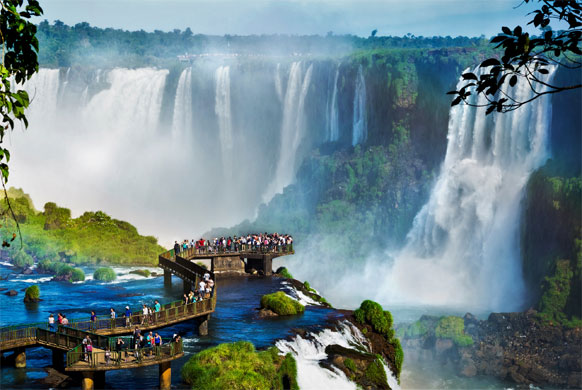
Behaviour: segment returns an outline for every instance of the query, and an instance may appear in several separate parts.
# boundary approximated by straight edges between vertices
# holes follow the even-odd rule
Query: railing
[[[10,329],[0,331],[0,343],[6,343],[12,341],[20,340],[25,339],[36,339],[37,335],[37,327],[33,326],[24,328],[9,330]]]
[[[197,314],[214,310],[216,303],[216,290],[212,298],[190,303],[186,305],[181,301],[176,301],[163,305],[161,310],[145,316],[142,314],[135,314],[129,317],[129,319],[122,317],[114,319],[97,319],[97,321],[83,320],[72,320],[67,327],[84,331],[95,332],[101,330],[112,330],[118,328],[130,328],[136,326],[162,326],[168,322],[173,322],[181,317],[189,317]]]
[[[136,364],[140,364],[167,359],[183,353],[183,345],[181,339],[176,342],[172,342],[158,346],[139,348],[125,348],[119,351],[112,349],[107,353],[106,351],[88,352],[83,352],[82,346],[78,346],[67,352],[66,365],[69,368],[81,362],[87,362],[87,367],[92,368],[121,367],[125,365]],[[86,368],[84,364],[82,368]],[[109,353],[109,358],[106,357]]]
[[[294,253],[293,243],[285,245],[272,245],[266,246],[262,245],[240,244],[238,250],[235,250],[235,246],[231,244],[231,248],[221,247],[223,246],[213,247],[206,246],[195,248],[197,247],[189,247],[185,249],[182,248],[178,253],[178,255],[185,258],[194,257],[198,255],[229,254],[238,255],[247,253],[252,254],[263,253],[261,254],[276,253]],[[169,260],[174,259],[176,254],[174,248],[160,255],[161,256]]]

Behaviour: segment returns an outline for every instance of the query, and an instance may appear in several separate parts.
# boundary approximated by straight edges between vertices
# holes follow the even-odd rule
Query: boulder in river
[[[18,292],[15,290],[10,290],[6,292],[5,295],[10,296],[14,296],[18,295]]]

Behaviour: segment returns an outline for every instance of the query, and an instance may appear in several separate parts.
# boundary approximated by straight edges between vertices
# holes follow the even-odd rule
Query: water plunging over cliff
[[[192,67],[183,70],[179,79],[175,97],[173,118],[172,123],[172,130],[173,136],[188,134],[193,125],[192,106]]]
[[[353,106],[353,128],[352,145],[354,146],[366,140],[367,136],[366,89],[365,80],[363,74],[362,66],[360,64],[357,75]]]
[[[339,64],[336,69],[335,75],[333,79],[333,87],[331,97],[328,101],[327,114],[327,130],[328,128],[327,137],[327,141],[334,142],[339,140],[339,124],[338,101],[338,90],[339,68]]]
[[[279,156],[274,177],[262,198],[266,201],[271,199],[273,195],[281,192],[285,186],[289,185],[293,181],[299,161],[296,159],[299,146],[305,134],[305,120],[304,111],[305,101],[311,81],[311,77],[313,70],[313,64],[309,65],[304,75],[303,70],[304,65],[300,62],[294,62],[291,67],[284,101]]]
[[[439,176],[428,201],[416,217],[405,247],[396,255],[379,296],[384,301],[405,303],[458,306],[469,309],[516,310],[521,308],[523,293],[518,233],[520,202],[530,173],[544,163],[548,156],[547,143],[549,122],[551,117],[551,100],[543,97],[509,113],[485,116],[485,110],[463,105],[453,107],[450,112],[447,153]],[[522,82],[508,92],[513,99],[524,101],[533,95],[528,83]],[[484,103],[474,99],[472,103]]]
[[[233,167],[232,163],[233,139],[233,134],[231,114],[230,74],[230,66],[222,66],[217,69],[215,74],[216,81],[215,110],[218,120],[220,146],[222,158],[223,170],[229,177]]]

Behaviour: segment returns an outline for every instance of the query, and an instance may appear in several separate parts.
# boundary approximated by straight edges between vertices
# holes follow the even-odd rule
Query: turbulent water
[[[339,345],[346,348],[360,348],[366,351],[372,352],[365,338],[359,330],[348,322],[344,320],[336,330],[326,329],[316,332],[312,332],[306,337],[296,336],[290,340],[280,340],[276,342],[277,348],[283,353],[291,353],[296,358],[298,375],[297,379],[299,387],[303,389],[358,389],[357,385],[349,380],[342,371],[336,368],[333,372],[322,367],[318,364],[327,358],[325,348],[330,345]],[[390,370],[385,365],[386,374],[390,387],[395,390],[400,388],[396,379]]]
[[[43,69],[25,86],[32,98],[29,129],[10,134],[9,147],[13,155],[10,185],[22,187],[31,194],[39,209],[49,200],[71,209],[75,215],[87,210],[100,210],[135,224],[142,233],[156,235],[165,243],[191,235],[197,235],[213,227],[232,225],[255,215],[259,203],[268,201],[293,181],[303,158],[312,148],[329,141],[351,143],[351,130],[358,131],[357,139],[363,139],[359,118],[365,118],[365,83],[361,70],[357,79],[340,91],[338,87],[339,67],[334,64],[305,61],[277,63],[265,62],[251,66],[225,60],[210,60],[194,63],[189,67],[172,71],[152,68],[91,70],[87,69]],[[357,114],[338,112],[339,101],[353,99]],[[322,89],[314,83],[315,75],[328,86]],[[329,115],[329,126],[325,122],[326,111]]]

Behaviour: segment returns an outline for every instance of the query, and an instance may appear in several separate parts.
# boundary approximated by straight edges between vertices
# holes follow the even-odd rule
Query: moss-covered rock
[[[261,299],[261,309],[265,309],[270,310],[279,315],[292,315],[299,314],[303,313],[305,309],[303,305],[291,298],[281,291],[273,293],[264,295]]]
[[[327,360],[322,363],[322,366],[328,368],[331,364],[343,371],[349,379],[357,384],[360,388],[367,389],[390,389],[388,384],[385,370],[383,357],[379,354],[365,352],[351,348],[347,348],[336,344],[333,344],[326,347],[325,351],[328,356]]]
[[[281,267],[276,270],[276,274],[280,275],[285,278],[288,279],[293,279],[293,277],[287,269],[286,267]]]
[[[464,333],[464,319],[460,317],[454,316],[447,316],[441,318],[438,323],[435,330],[435,334],[437,338],[446,339],[451,339],[457,346],[464,347],[469,346],[473,344],[473,340],[471,336]]]
[[[107,282],[114,281],[117,277],[115,272],[112,268],[108,267],[102,267],[95,270],[95,271],[93,276],[95,280],[103,281]]]
[[[33,285],[27,288],[26,287],[25,293],[24,302],[38,302],[40,299],[40,289],[38,285]]]
[[[133,274],[134,274],[142,276],[147,278],[148,277],[151,275],[150,271],[146,269],[141,269],[139,270],[133,270],[128,273]]]
[[[194,389],[216,390],[231,389],[229,390],[246,389],[268,390],[273,389],[289,389],[298,390],[296,364],[294,358],[289,354],[280,357],[276,348],[271,348],[265,351],[257,352],[251,342],[241,341],[230,344],[221,344],[215,347],[207,349],[193,356],[183,367],[181,372],[183,380]]]
[[[371,300],[365,300],[358,309],[354,311],[354,316],[356,323],[361,324],[360,329],[369,340],[374,351],[384,357],[397,379],[399,380],[404,358],[403,350],[399,340],[395,335],[395,331],[393,327],[393,319],[390,311],[384,311],[381,305]]]

